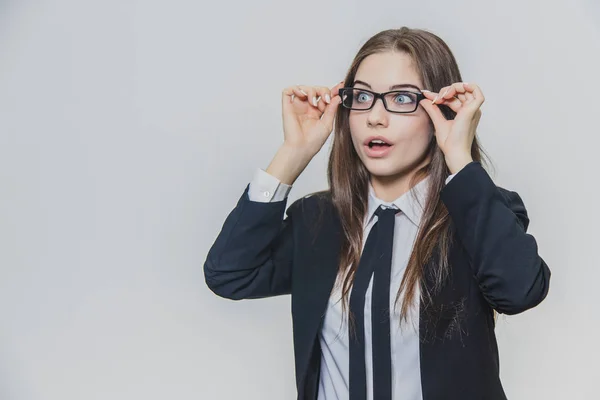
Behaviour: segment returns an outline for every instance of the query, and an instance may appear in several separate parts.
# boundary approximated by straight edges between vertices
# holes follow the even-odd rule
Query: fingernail
[[[470,83],[464,82],[463,83],[464,85],[468,85]]]
[[[305,95],[307,95],[307,93],[301,89],[300,88],[300,92],[304,94]]]
[[[431,91],[424,89],[420,90],[423,92],[431,92]]]
[[[442,95],[441,94],[442,99],[447,93],[449,89],[446,89]]]
[[[316,108],[317,106],[317,98],[315,97],[313,97],[313,104]]]
[[[331,101],[329,94],[326,94],[325,96],[325,100],[329,105]]]
[[[433,105],[437,99],[438,99],[439,95],[437,96],[436,96],[432,102]]]

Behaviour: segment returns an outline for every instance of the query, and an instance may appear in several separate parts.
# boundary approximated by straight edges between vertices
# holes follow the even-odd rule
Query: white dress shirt
[[[418,303],[419,293],[417,289],[415,306],[410,311],[408,324],[400,325],[399,313],[401,302],[394,308],[394,302],[418,231],[427,194],[429,177],[427,177],[409,191],[392,202],[385,202],[377,198],[371,184],[369,186],[368,209],[364,224],[363,247],[371,228],[377,220],[375,212],[380,205],[398,208],[402,211],[396,214],[390,285],[390,299],[391,349],[392,371],[392,398],[406,400],[422,400],[420,369],[420,352],[418,332],[419,322]],[[341,291],[341,276],[334,287],[330,296],[322,329],[319,336],[322,352],[318,400],[349,399],[349,345],[347,317],[342,315]],[[285,200],[291,188],[263,170],[257,169],[249,187],[249,200],[254,201],[269,202]],[[372,276],[365,296],[364,321],[366,351],[365,358],[367,377],[367,399],[373,399],[372,380],[373,367],[372,358],[371,301],[373,279]],[[451,175],[446,180],[447,184],[454,175]],[[417,198],[412,197],[414,192]]]

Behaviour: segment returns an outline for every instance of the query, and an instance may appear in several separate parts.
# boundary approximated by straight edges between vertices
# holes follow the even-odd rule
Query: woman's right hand
[[[284,135],[284,141],[287,146],[304,153],[311,158],[318,153],[333,130],[334,118],[341,100],[338,91],[343,85],[342,81],[330,89],[326,87],[297,85],[283,89],[282,97],[282,111]]]

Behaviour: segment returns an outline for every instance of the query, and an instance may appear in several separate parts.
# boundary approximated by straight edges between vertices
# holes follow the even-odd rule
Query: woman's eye
[[[368,102],[370,99],[370,95],[367,93],[363,92],[357,94],[357,101],[360,102]]]
[[[401,104],[404,104],[412,102],[412,97],[405,94],[402,94],[395,96],[394,102]]]

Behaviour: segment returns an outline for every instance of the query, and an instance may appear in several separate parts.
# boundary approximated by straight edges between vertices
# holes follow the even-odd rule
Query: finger
[[[440,99],[450,100],[451,99],[456,95],[457,91],[453,84],[452,86],[447,87],[444,91],[440,91],[441,95],[440,94]]]
[[[473,86],[468,84],[469,83],[463,83],[463,87],[465,88],[465,97],[466,97],[468,102],[470,102],[474,100],[475,98],[475,96],[473,92],[474,91],[474,87]]]
[[[317,87],[317,93],[326,104],[329,104],[331,101],[331,92],[329,88],[327,87]]]
[[[440,128],[445,121],[446,123],[446,119],[442,113],[439,107],[427,99],[425,99],[420,101],[420,106],[422,106],[429,115],[436,129]],[[437,93],[430,92],[428,95],[430,96],[437,97]]]
[[[457,94],[464,94],[466,91],[465,84],[462,82],[457,82],[452,85],[454,88]]]
[[[316,87],[316,92],[319,97],[317,99],[318,103],[318,107],[321,112],[325,112],[325,109],[328,104],[331,104],[332,99],[336,96],[339,96],[339,90],[343,85],[344,81],[339,82],[330,89],[326,87]]]
[[[339,88],[340,90],[343,86],[344,88],[344,81],[340,81],[340,82],[333,86],[330,90],[332,97],[336,95],[339,95]]]
[[[308,100],[308,104],[312,105],[313,107],[317,107],[317,94],[315,88],[312,86],[300,85],[296,85],[296,87],[302,96],[303,97],[297,96],[300,98]]]
[[[318,108],[318,102],[317,95],[315,87],[310,86],[300,85],[301,86],[297,86],[306,93],[310,104],[315,107]]]
[[[444,93],[447,93],[439,98],[449,101],[453,101],[453,99],[460,100],[458,101],[465,102],[468,98],[468,93],[465,88],[463,84],[459,82],[460,83],[455,83]],[[439,100],[435,102],[439,103]]]
[[[436,103],[440,96],[440,93],[427,90],[423,89],[422,92],[424,96],[425,94],[426,99],[430,100],[429,103],[430,103],[435,100],[436,101]]]
[[[308,97],[308,94],[298,86],[295,86],[290,88],[290,89],[293,93],[292,100],[293,102],[294,98],[297,98],[303,101],[306,101]]]
[[[444,99],[448,100],[454,97],[458,97],[457,94],[463,94],[468,91],[465,87],[463,82],[456,82],[449,86],[444,87],[438,92],[440,93],[438,98],[433,100],[435,103],[439,103],[438,99]]]
[[[298,85],[297,85],[293,87],[293,88],[298,97],[305,98],[309,97],[308,96],[308,94],[305,88],[308,86]]]
[[[432,104],[436,102],[439,98],[440,97],[440,93],[441,92],[444,92],[445,92],[447,88],[445,87],[444,87],[438,92],[431,92],[432,96],[433,94]]]
[[[311,91],[309,91],[309,97],[311,105],[315,107],[322,113],[323,113],[327,104],[326,103],[324,99],[324,95],[325,95],[322,91],[321,87],[313,86]],[[314,95],[313,93],[314,90]]]
[[[475,85],[463,84],[465,88],[465,96],[467,100],[464,104],[468,104],[472,112],[474,112],[480,105],[477,101],[474,91],[475,89]]]
[[[297,87],[291,86],[293,87],[287,87],[283,89],[282,94],[282,101],[285,102],[292,103],[296,97],[300,98],[301,99],[306,99],[306,94]]]
[[[462,108],[463,104],[458,98],[454,97],[450,98],[452,99],[445,99],[436,101],[436,105],[445,105],[447,106],[455,112],[458,113],[458,111]]]
[[[287,87],[283,89],[282,94],[282,102],[291,102],[293,101],[294,93],[293,88],[289,87]]]
[[[462,103],[459,98],[453,97],[449,99],[440,99],[440,97],[436,93],[425,90],[422,90],[423,94],[429,99],[434,99],[432,98],[438,97],[435,104],[440,105],[445,105],[451,108],[454,112],[458,112],[458,110],[462,107]]]
[[[467,100],[468,103],[469,101],[469,103],[475,100],[475,98],[472,92],[467,91],[466,93],[465,91],[465,96]]]
[[[317,99],[318,101],[318,107],[321,112],[324,112],[326,107],[331,101],[331,97],[329,88],[320,86],[315,88],[316,89],[316,93],[318,97]]]
[[[330,132],[333,127],[333,124],[336,113],[341,103],[341,99],[338,94],[331,99],[331,103],[327,105],[323,114],[321,118],[322,121]]]
[[[327,105],[323,99],[319,97],[317,97],[317,107],[321,113],[323,113]]]
[[[434,102],[438,103],[442,103],[445,100],[451,100],[456,96],[452,96],[449,94],[447,94],[442,97],[442,93],[449,93],[446,91],[450,88],[442,88],[439,93],[428,91],[430,90],[423,89],[422,92],[426,97],[427,98],[431,100],[437,100]]]
[[[449,94],[451,87],[452,86],[446,86],[442,88],[441,88],[439,92],[437,93],[435,97],[432,101],[432,104],[439,102],[437,101],[444,98]]]
[[[471,84],[465,84],[465,88],[466,90],[465,95],[467,99],[463,106],[464,110],[462,114],[464,118],[470,118],[475,119],[480,112],[481,114],[480,105],[485,101],[483,94],[477,85]]]
[[[461,82],[457,82],[453,84],[452,85],[452,86],[454,90],[454,98],[458,99],[462,104],[463,104],[470,100],[467,94],[467,90],[465,87],[465,83]],[[461,107],[456,107],[459,108]]]
[[[421,91],[422,93],[427,99],[432,100],[437,96],[437,93],[430,91],[426,89],[422,89]]]
[[[467,93],[471,92],[476,100],[479,106],[484,103],[485,99],[485,97],[482,92],[479,86],[475,84],[465,83],[465,88],[467,91]]]

